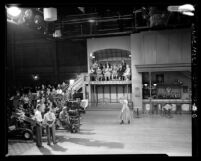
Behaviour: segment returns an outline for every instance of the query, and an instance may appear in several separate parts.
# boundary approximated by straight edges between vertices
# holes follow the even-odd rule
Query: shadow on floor
[[[80,131],[93,131],[95,129],[80,129]]]
[[[63,146],[61,146],[57,144],[49,146],[55,151],[59,151],[63,152],[67,151],[67,149],[62,147]]]
[[[38,148],[40,152],[44,155],[52,155],[51,151],[48,149],[44,147],[40,148]]]
[[[17,139],[9,139],[8,142],[8,144],[21,143],[34,143],[34,141],[33,140],[29,140]]]
[[[87,132],[80,131],[78,134],[89,135],[93,135],[97,133]]]
[[[99,147],[104,146],[110,148],[122,148],[125,146],[121,143],[115,142],[106,142],[102,141],[94,140],[83,138],[70,138],[68,139],[63,136],[58,136],[59,143],[60,142],[70,142],[82,145],[89,146]]]

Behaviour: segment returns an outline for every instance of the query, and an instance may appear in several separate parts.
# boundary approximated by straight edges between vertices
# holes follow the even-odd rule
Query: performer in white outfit
[[[123,104],[123,106],[121,110],[120,116],[121,122],[120,124],[126,123],[126,121],[129,125],[131,121],[131,115],[130,110],[128,106],[128,102],[125,98],[124,100],[122,100],[119,102]]]

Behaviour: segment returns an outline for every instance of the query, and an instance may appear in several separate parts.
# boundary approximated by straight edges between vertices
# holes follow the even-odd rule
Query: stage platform
[[[178,115],[174,114],[172,118],[165,117],[160,115],[142,115],[138,118],[133,117],[130,124],[126,124],[120,125],[120,111],[86,111],[86,114],[83,114],[81,121],[82,125],[79,133],[70,133],[64,130],[56,130],[56,137],[58,141],[57,145],[48,146],[46,141],[44,139],[43,144],[44,148],[39,149],[34,142],[29,142],[29,143],[17,141],[14,142],[10,141],[8,143],[8,147],[9,155],[58,155],[103,154],[166,154],[169,156],[192,156],[192,118],[190,114],[186,114]]]
[[[89,107],[85,110],[88,111],[105,111],[103,110],[110,111],[114,111],[115,110],[120,111],[122,107],[122,104],[118,103],[108,103],[104,102],[106,103],[101,103],[95,104],[97,103],[91,103],[91,105],[89,105]]]
[[[121,85],[132,84],[132,81],[92,81],[88,82],[86,81],[83,83],[87,84],[96,85],[111,85],[109,84],[116,85]]]

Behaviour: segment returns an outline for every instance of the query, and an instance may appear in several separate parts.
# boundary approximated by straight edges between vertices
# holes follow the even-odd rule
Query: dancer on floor
[[[124,99],[120,101],[121,104],[122,102],[123,106],[121,110],[120,118],[121,120],[120,124],[122,124],[126,123],[130,124],[131,120],[131,115],[130,110],[128,106],[128,100]]]

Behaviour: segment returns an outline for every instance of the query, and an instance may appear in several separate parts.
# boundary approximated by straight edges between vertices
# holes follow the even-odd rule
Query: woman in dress
[[[118,70],[118,66],[117,68],[116,64],[114,64],[112,70],[113,68],[112,73],[112,80],[117,79],[118,75],[117,70]]]
[[[96,81],[102,80],[100,81],[102,81],[103,76],[101,68],[98,66],[97,73]]]
[[[126,123],[130,124],[131,120],[131,115],[130,110],[128,106],[128,100],[124,99],[120,101],[121,104],[122,102],[123,106],[121,110],[120,117],[121,121],[120,124],[122,124]]]
[[[105,81],[110,80],[111,74],[109,65],[107,65],[107,68],[106,66],[104,77],[105,75]]]
[[[126,69],[123,75],[124,76],[124,80],[128,81],[129,79],[130,81],[131,71],[131,70],[128,64],[126,65]]]

